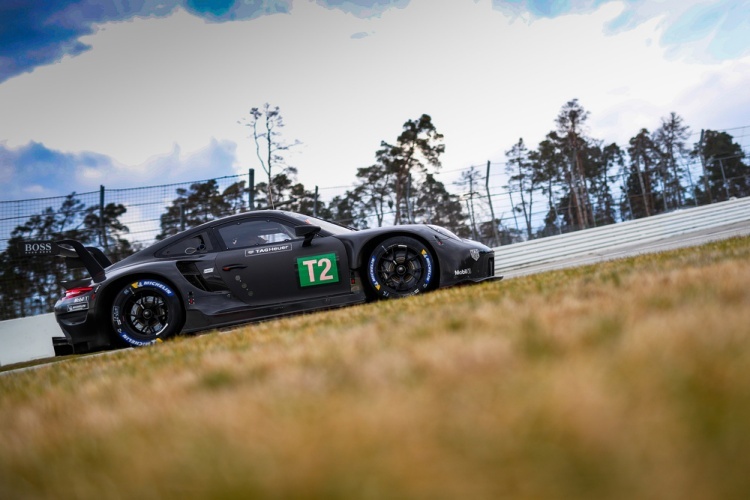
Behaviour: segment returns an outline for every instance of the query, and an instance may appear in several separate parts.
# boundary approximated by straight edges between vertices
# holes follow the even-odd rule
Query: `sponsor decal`
[[[303,287],[335,283],[339,282],[339,278],[336,257],[335,253],[314,256],[297,258],[298,269],[300,284]]]
[[[209,269],[204,269],[203,274],[209,274],[214,272],[214,268],[207,268]]]
[[[169,296],[173,296],[174,292],[168,287],[162,283],[157,281],[151,280],[144,280],[142,281],[135,282],[131,284],[131,287],[136,289],[146,287],[150,287],[159,289]]]
[[[33,242],[24,242],[20,243],[20,250],[26,255],[53,255],[58,253],[57,245],[53,242],[49,241],[37,241]]]
[[[89,304],[87,303],[78,303],[80,304],[76,304],[67,306],[67,312],[72,312],[84,310],[88,310],[89,308]]]
[[[280,252],[291,251],[293,245],[289,244],[282,244],[249,249],[245,250],[245,256],[248,257],[258,255],[262,255],[272,253],[276,253]]]
[[[78,296],[80,297],[75,297],[73,300],[74,303],[88,302],[89,300],[89,296]]]
[[[471,269],[467,268],[465,269],[455,270],[454,272],[454,276],[469,275],[472,273]]]
[[[480,257],[480,253],[478,249],[471,249],[470,252],[470,256],[476,261],[478,261]]]

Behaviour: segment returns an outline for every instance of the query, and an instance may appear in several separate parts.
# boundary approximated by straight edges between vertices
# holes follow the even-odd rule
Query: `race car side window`
[[[212,247],[211,240],[207,232],[202,232],[182,239],[162,250],[159,254],[160,257],[168,257],[189,255],[206,253],[212,251]]]
[[[294,231],[292,227],[274,220],[247,220],[221,226],[218,230],[221,239],[226,249],[245,248],[260,245],[289,241],[296,238]]]

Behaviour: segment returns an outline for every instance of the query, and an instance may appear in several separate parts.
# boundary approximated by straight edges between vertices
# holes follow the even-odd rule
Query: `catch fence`
[[[65,275],[65,271],[47,262],[41,264],[20,258],[13,246],[17,240],[48,239],[71,231],[87,244],[102,247],[117,258],[115,246],[127,243],[130,251],[150,245],[167,226],[176,231],[188,225],[247,210],[253,205],[250,187],[253,183],[252,171],[246,174],[154,186],[124,189],[103,187],[99,190],[56,197],[0,202],[0,320],[50,311],[61,290],[55,282]],[[437,176],[460,200],[465,218],[462,233],[493,247],[572,231],[578,228],[563,219],[570,207],[564,202],[569,185],[559,183],[523,192],[508,184],[507,164],[489,162],[485,165],[440,172]],[[732,185],[750,185],[750,167],[746,167],[739,177],[725,176],[722,159],[713,159],[705,164],[692,156],[681,160],[679,181],[682,196],[673,201],[662,196],[652,215],[748,195],[732,192]],[[593,220],[589,228],[634,219],[633,206],[642,204],[642,197],[653,195],[649,192],[642,195],[629,194],[627,183],[628,172],[622,169],[607,176],[611,196],[613,220]],[[192,219],[186,221],[186,214],[180,211],[180,199],[195,186],[212,183],[216,193],[222,194],[220,211],[209,204],[204,206],[205,212],[191,213]],[[705,189],[702,178],[722,179],[712,189],[713,195],[704,200],[696,194]],[[468,184],[463,173],[471,170],[476,174]],[[109,212],[104,209],[122,205],[124,212]],[[418,223],[431,223],[428,212]],[[121,226],[112,225],[112,216]],[[369,225],[375,225],[371,217]]]

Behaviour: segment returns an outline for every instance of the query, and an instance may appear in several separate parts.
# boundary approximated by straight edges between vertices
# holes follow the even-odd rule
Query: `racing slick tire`
[[[140,279],[130,282],[119,291],[113,300],[110,311],[112,324],[115,334],[128,346],[146,346],[163,340],[178,332],[184,317],[184,313],[181,301],[172,287],[161,281],[153,279]]]
[[[414,238],[403,236],[398,236],[384,240],[373,250],[367,262],[367,281],[375,294],[380,298],[397,298],[410,296],[428,290],[437,278],[434,258],[430,250],[422,243]]]

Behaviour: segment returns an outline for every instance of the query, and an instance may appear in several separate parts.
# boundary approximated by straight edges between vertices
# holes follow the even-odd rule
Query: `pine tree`
[[[682,206],[684,198],[684,189],[680,181],[683,169],[679,166],[679,159],[687,156],[686,141],[690,134],[688,126],[683,124],[683,119],[673,111],[667,118],[662,118],[660,128],[655,131],[652,138],[653,143],[658,156],[658,172],[662,185],[665,210]]]
[[[532,161],[530,154],[522,138],[505,153],[507,160],[506,167],[506,171],[509,175],[509,189],[518,193],[521,203],[511,208],[523,215],[527,231],[527,239],[533,238],[532,218],[533,198],[534,192],[537,188],[537,184],[540,179],[535,170],[539,164]]]
[[[622,207],[624,212],[628,213],[631,218],[647,217],[656,214],[656,197],[658,193],[654,191],[653,172],[657,159],[655,147],[648,130],[644,128],[634,137],[630,139],[628,153],[630,160],[630,167],[626,182],[626,193],[628,204]]]
[[[583,162],[583,152],[586,147],[586,140],[584,136],[584,127],[589,114],[579,103],[577,99],[573,99],[564,105],[557,117],[556,122],[560,138],[564,140],[566,152],[569,162],[565,174],[565,179],[569,187],[569,212],[575,226],[580,229],[590,227],[593,223],[593,218]]]
[[[440,157],[445,151],[442,134],[438,133],[429,115],[423,114],[420,118],[413,120],[408,120],[404,124],[402,133],[398,137],[395,146],[385,142],[381,142],[381,148],[376,154],[377,162],[384,166],[393,177],[395,198],[394,202],[395,208],[394,224],[408,223],[413,222],[413,212],[409,202],[414,184],[421,181],[427,173],[431,173],[431,169],[437,170],[441,166]]]
[[[232,207],[225,197],[219,191],[217,181],[212,179],[204,182],[192,183],[188,189],[182,188],[175,189],[177,196],[164,214],[160,218],[161,232],[156,236],[156,240],[162,240],[183,230],[197,226],[203,223],[230,214]]]
[[[746,156],[740,145],[736,143],[730,133],[707,130],[702,133],[702,142],[695,144],[692,154],[696,157],[703,156],[706,164],[706,172],[699,181],[699,186],[708,186],[709,194],[705,189],[700,187],[696,189],[698,198],[701,203],[726,200],[732,197],[742,197],[750,195],[750,167],[743,161]]]

